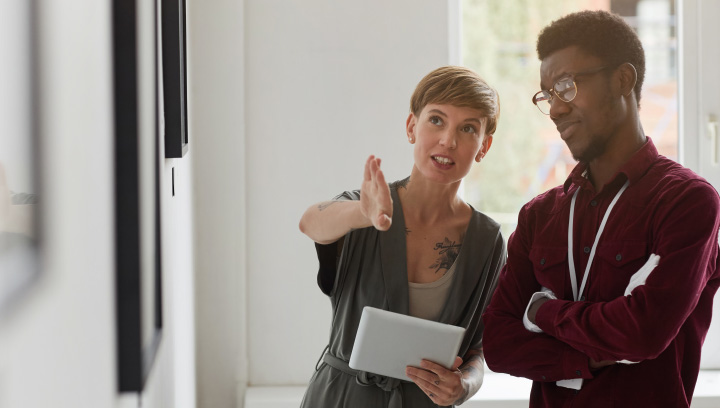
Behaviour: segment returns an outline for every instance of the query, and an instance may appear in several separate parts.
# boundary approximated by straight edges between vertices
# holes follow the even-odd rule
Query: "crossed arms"
[[[695,309],[708,281],[718,278],[717,262],[719,217],[717,194],[710,188],[688,189],[684,208],[668,208],[666,214],[657,214],[658,224],[653,225],[651,251],[661,256],[661,260],[644,285],[637,287],[630,296],[621,296],[603,301],[548,300],[537,309],[534,320],[544,333],[532,333],[523,327],[522,318],[531,296],[542,288],[529,253],[535,242],[541,242],[542,237],[534,237],[527,207],[521,211],[518,227],[509,244],[507,264],[501,273],[499,285],[484,317],[485,325],[484,349],[489,368],[538,381],[554,381],[572,378],[593,378],[591,363],[627,360],[637,362],[657,357],[672,342]]]

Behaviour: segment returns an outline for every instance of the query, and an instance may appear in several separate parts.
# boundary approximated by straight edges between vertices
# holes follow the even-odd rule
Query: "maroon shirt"
[[[713,298],[720,284],[720,258],[718,254],[718,231],[720,227],[720,199],[712,186],[693,172],[658,154],[653,142],[649,139],[598,194],[583,174],[587,166],[579,163],[564,184],[537,197],[522,208],[516,230],[509,239],[507,264],[502,270],[498,287],[485,314],[484,351],[490,370],[533,379],[530,407],[689,407],[698,375],[702,344],[711,320]],[[569,212],[572,195],[579,187],[574,216],[573,251],[579,288],[596,234],[609,204],[627,179],[630,184],[613,209],[600,239],[584,292],[585,301],[573,301],[567,257]],[[538,311],[535,322],[545,333],[532,333],[524,328],[522,318],[529,299],[542,286],[551,289],[559,299],[546,302]],[[623,294],[632,275],[641,268],[653,252],[662,258],[645,283],[627,297]],[[628,360],[641,362],[633,365],[617,364],[591,372],[588,357],[597,360]],[[557,386],[556,380],[584,378],[582,389],[577,391]]]

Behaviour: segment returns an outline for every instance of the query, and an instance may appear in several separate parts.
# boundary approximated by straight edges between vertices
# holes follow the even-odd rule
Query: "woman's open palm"
[[[386,231],[391,227],[393,207],[389,187],[385,180],[382,170],[380,169],[381,159],[371,155],[366,162],[365,166],[364,177],[361,189],[361,196],[360,200],[362,213],[372,224],[377,229],[381,231]]]

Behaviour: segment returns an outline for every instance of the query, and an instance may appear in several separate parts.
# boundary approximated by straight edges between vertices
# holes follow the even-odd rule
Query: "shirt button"
[[[583,373],[579,370],[577,370],[576,373],[576,375],[580,377],[582,374]]]
[[[590,253],[590,248],[588,247],[584,247],[584,252],[587,253],[585,254]]]
[[[593,200],[590,203],[593,207],[597,206],[598,202],[597,204],[597,201]]]
[[[580,301],[585,301],[586,299],[586,297],[585,296],[581,296]],[[579,374],[579,371],[578,372]]]
[[[540,261],[540,264],[543,265],[546,263],[545,257],[544,259],[543,257]]]
[[[615,258],[617,260],[615,261],[620,261],[622,260],[622,256],[621,254],[617,254]]]
[[[546,380],[546,376],[542,375],[544,376],[541,376],[542,381],[543,380]]]

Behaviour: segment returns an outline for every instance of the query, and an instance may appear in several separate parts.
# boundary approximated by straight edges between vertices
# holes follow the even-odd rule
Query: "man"
[[[552,121],[578,163],[564,184],[533,199],[521,209],[516,230],[509,240],[507,265],[503,268],[497,289],[483,318],[485,326],[483,345],[488,365],[494,371],[533,379],[530,407],[689,407],[698,375],[702,343],[710,323],[713,298],[720,284],[718,240],[720,200],[715,189],[697,174],[658,154],[652,140],[644,134],[638,113],[645,68],[643,48],[635,32],[620,17],[606,12],[588,11],[567,15],[543,29],[536,44],[541,64],[541,89],[532,100]]]

